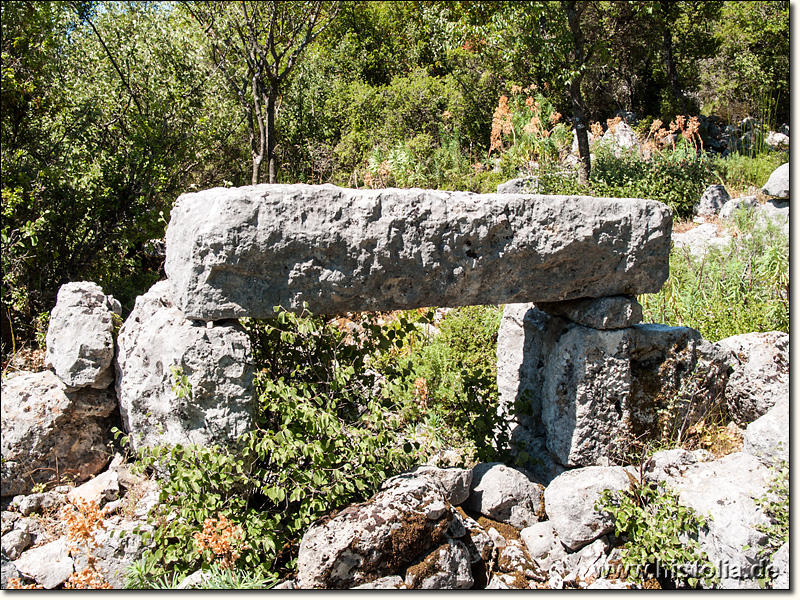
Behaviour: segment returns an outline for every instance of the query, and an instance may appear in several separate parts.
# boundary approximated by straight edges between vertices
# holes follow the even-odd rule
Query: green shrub
[[[788,238],[773,221],[759,218],[752,212],[741,210],[735,214],[731,241],[724,247],[709,247],[702,256],[694,256],[687,247],[673,249],[670,255],[670,276],[659,293],[640,297],[645,313],[645,321],[675,325],[683,325],[695,328],[708,340],[715,341],[737,334],[760,331],[789,331],[789,267]]]
[[[783,163],[788,162],[788,154],[780,152],[767,152],[753,156],[736,153],[730,154],[725,157],[714,157],[711,161],[711,168],[719,180],[734,198],[739,192],[743,195],[754,194],[753,187],[758,188],[762,187],[767,181],[772,172]]]
[[[705,519],[690,508],[681,505],[676,494],[664,486],[663,482],[653,484],[637,481],[630,474],[631,486],[627,491],[606,490],[595,505],[595,509],[613,517],[615,524],[615,534],[626,542],[621,557],[622,566],[627,572],[627,579],[635,583],[642,584],[649,573],[654,573],[659,580],[664,579],[669,583],[696,588],[701,581],[697,574],[706,571],[705,567],[711,566],[705,553],[701,551],[697,537],[699,530],[705,526]],[[679,568],[691,565],[697,566],[695,573],[684,572]],[[708,588],[715,582],[715,578],[707,578],[702,582]],[[657,572],[656,568],[671,571],[665,575]]]
[[[755,500],[757,505],[769,519],[769,524],[757,524],[755,528],[766,535],[768,539],[766,545],[760,549],[759,558],[765,561],[769,562],[780,547],[789,540],[789,519],[790,515],[789,508],[789,465],[787,461],[783,461],[776,467],[771,468],[772,474],[766,495]],[[769,581],[766,577],[758,580],[760,586],[764,588]]]

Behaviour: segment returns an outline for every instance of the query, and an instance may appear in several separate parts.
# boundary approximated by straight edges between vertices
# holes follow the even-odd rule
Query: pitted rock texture
[[[209,328],[206,323],[187,320],[170,301],[167,281],[156,283],[146,294],[137,298],[134,309],[121,328],[118,339],[116,388],[122,419],[134,448],[159,444],[232,445],[240,435],[251,429],[253,420],[253,362],[249,338],[237,322],[218,323]],[[186,376],[191,387],[189,396],[180,397],[174,388],[176,381],[172,368],[178,368]]]
[[[352,190],[329,185],[315,186],[299,184],[218,188],[183,195],[176,200],[167,234],[166,270],[176,305],[188,318],[205,320],[272,316],[277,305],[297,312],[305,301],[312,312],[321,314],[530,301],[559,301],[577,298],[657,292],[667,278],[672,214],[666,205],[650,200],[457,192],[411,189]]]
[[[586,467],[565,472],[554,479],[547,487],[544,494],[546,511],[557,536],[566,548],[575,551],[606,534],[614,531],[613,517],[596,512],[594,505],[605,489],[624,490],[630,486],[631,482],[623,467]]]
[[[98,389],[105,389],[113,382],[114,374],[112,363],[114,355],[113,322],[112,313],[121,316],[121,305],[111,296],[106,296],[97,284],[90,282],[74,282],[63,285],[59,290],[56,305],[51,313],[46,339],[46,363],[71,388],[91,387]]]
[[[394,478],[394,484],[365,503],[350,506],[328,521],[311,527],[301,541],[297,564],[297,584],[302,589],[320,588],[346,589],[397,573],[401,568],[427,555],[429,550],[448,544],[447,532],[454,520],[453,513],[439,485],[424,476],[408,475]],[[469,565],[469,553],[465,559]],[[459,553],[461,548],[452,548]]]
[[[544,438],[549,455],[563,466],[591,466],[623,449],[632,437],[657,436],[657,415],[676,400],[680,417],[702,415],[720,396],[727,380],[729,354],[726,349],[703,340],[698,332],[690,328],[647,324],[612,330],[599,330],[578,325],[560,317],[551,317],[530,304],[506,306],[498,337],[498,386],[501,415],[512,415],[507,421],[508,433],[512,440],[512,449],[525,451],[530,458],[549,460],[532,442]],[[698,390],[689,402],[677,397],[690,379]]]
[[[613,296],[601,298],[589,298],[572,300],[555,303],[536,303],[537,308],[551,315],[563,317],[570,321],[586,327],[602,330],[619,329],[642,323],[643,311],[641,306],[635,298],[624,296]]]
[[[789,163],[785,163],[773,171],[768,180],[761,190],[764,194],[780,199],[789,199],[789,182],[790,174]]]
[[[725,390],[725,395],[728,411],[737,424],[743,426],[759,418],[781,399],[789,397],[789,336],[786,332],[774,331],[770,332],[756,332],[737,335],[716,342],[716,346],[731,353],[730,364],[733,370]]]
[[[543,498],[544,486],[536,481],[526,471],[497,463],[482,463],[474,466],[470,495],[464,504],[467,509],[480,513],[494,520],[509,524],[518,529],[522,529],[546,518]]]
[[[117,408],[116,398],[108,391],[89,388],[71,389],[51,370],[36,373],[24,372],[14,373],[2,379],[2,402],[0,406],[2,413],[2,496],[30,493],[36,484],[49,482],[67,475],[80,483],[102,470],[108,462],[108,449],[109,431],[112,423],[111,416]]]

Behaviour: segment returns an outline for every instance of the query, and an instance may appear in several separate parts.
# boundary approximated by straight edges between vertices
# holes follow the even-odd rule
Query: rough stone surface
[[[700,462],[687,466],[679,475],[666,478],[666,483],[679,493],[680,502],[706,517],[712,517],[707,522],[707,531],[701,531],[699,539],[701,547],[708,555],[710,562],[718,565],[722,560],[732,569],[736,566],[741,572],[749,571],[758,561],[759,548],[766,542],[766,536],[755,529],[755,525],[767,523],[766,517],[753,500],[764,496],[770,472],[758,459],[744,452],[738,452],[710,462]],[[723,589],[758,589],[756,580],[722,576]]]
[[[69,546],[65,537],[41,546],[30,549],[14,562],[14,566],[20,573],[42,585],[46,589],[52,589],[66,581],[74,571],[74,564],[69,552]]]
[[[351,589],[368,590],[401,589],[406,587],[403,580],[400,576],[395,575],[389,576],[378,579],[369,583],[363,584],[356,586]]]
[[[15,529],[3,535],[0,541],[2,545],[2,550],[9,559],[15,560],[30,546],[32,541],[31,536],[28,532],[19,529]]]
[[[682,448],[674,449],[656,452],[650,458],[644,465],[644,471],[650,481],[661,481],[665,482],[683,475],[689,467],[698,463],[705,462],[711,459],[711,455],[705,450],[701,450],[688,451]]]
[[[729,200],[725,203],[719,212],[719,218],[724,219],[729,219],[733,217],[734,212],[744,207],[751,210],[757,209],[759,205],[756,196],[748,196]]]
[[[627,151],[640,148],[640,144],[634,130],[624,121],[617,124],[613,128],[609,127],[601,138],[602,142],[611,144],[612,151],[616,157],[620,157]]]
[[[447,532],[454,518],[439,487],[426,477],[408,475],[395,478],[393,486],[380,492],[366,503],[351,505],[330,520],[313,526],[306,531],[300,545],[297,564],[297,584],[302,589],[326,588],[331,589],[346,589],[393,574],[423,555],[447,542]]]
[[[4,556],[0,556],[0,588],[7,589],[9,579],[20,579],[20,575],[13,563]]]
[[[599,514],[594,508],[594,504],[605,489],[619,490],[628,489],[630,481],[624,469],[620,467],[586,467],[565,472],[554,479],[545,490],[545,505],[547,514],[560,541],[570,550],[575,551],[598,538],[615,530],[612,518]]]
[[[408,568],[406,572],[405,584],[408,589],[470,589],[474,583],[470,566],[469,552],[464,544],[458,540],[448,539],[445,543],[431,551],[421,560]]]
[[[542,582],[547,579],[544,572],[530,554],[524,541],[516,539],[509,539],[503,547],[499,549],[497,562],[498,568],[501,572],[512,574],[517,573],[526,580],[531,580]]]
[[[328,185],[314,186],[299,184],[219,188],[183,195],[176,201],[167,233],[166,269],[176,305],[189,318],[208,320],[273,316],[275,305],[299,311],[305,301],[312,312],[320,314],[529,301],[558,301],[577,298],[656,292],[667,278],[672,214],[666,205],[648,200],[455,192],[411,189],[351,190]]]
[[[532,476],[524,471],[498,463],[482,463],[474,467],[470,495],[464,505],[468,509],[482,514],[494,520],[509,524],[518,529],[524,528],[546,518],[543,503],[544,486],[533,480]]]
[[[111,422],[110,417],[117,407],[116,400],[109,391],[86,388],[70,391],[64,382],[50,370],[36,373],[20,372],[9,375],[2,380],[2,402],[0,409],[2,420],[2,496],[29,493],[37,483],[47,483],[65,475],[71,475],[78,483],[101,471],[108,461],[107,442]]]
[[[777,401],[775,405],[762,416],[748,425],[744,435],[744,451],[755,456],[768,466],[777,466],[784,460],[788,464],[790,453],[790,424],[789,397],[787,392],[786,396]]]
[[[767,144],[772,148],[782,150],[789,150],[790,142],[789,136],[779,132],[770,132],[765,140]]]
[[[413,469],[411,473],[418,475],[423,475],[440,485],[447,501],[454,506],[462,504],[469,496],[473,473],[471,469],[451,468],[440,468],[426,465],[422,465]],[[382,488],[391,486],[391,479],[382,484]]]
[[[525,543],[531,556],[538,564],[542,570],[548,571],[554,562],[564,557],[566,553],[563,546],[558,539],[554,528],[552,522],[548,520],[536,523],[520,531],[520,536]]]
[[[41,513],[45,510],[58,506],[64,503],[65,499],[65,495],[52,491],[47,492],[37,493],[17,496],[12,502],[12,506],[15,506],[21,515],[28,516],[35,513],[37,514]]]
[[[117,376],[116,387],[123,423],[135,448],[159,444],[233,444],[238,436],[250,430],[253,418],[253,360],[248,336],[237,322],[217,323],[210,327],[203,323],[188,320],[170,301],[167,281],[156,283],[145,295],[137,298],[134,309],[123,325],[118,336]],[[191,384],[191,398],[179,396],[174,389],[175,379],[172,368],[179,368]]]
[[[711,185],[703,193],[697,206],[695,211],[698,216],[713,216],[718,214],[726,202],[730,201],[730,197],[723,185]]]
[[[789,163],[787,162],[773,171],[768,180],[761,190],[764,194],[779,199],[789,199],[789,182],[790,172]]]
[[[554,303],[536,303],[537,308],[551,315],[565,318],[572,322],[591,328],[602,330],[619,329],[628,327],[641,323],[643,316],[642,307],[635,298],[626,296],[612,296],[601,298],[590,298],[573,300]]]
[[[713,223],[704,223],[685,232],[680,234],[673,234],[672,240],[676,248],[682,248],[686,247],[692,255],[699,257],[704,255],[708,249],[715,247],[722,247],[729,243],[731,238],[727,233],[720,235],[717,225]]]
[[[72,490],[67,494],[67,498],[74,503],[79,500],[88,503],[94,503],[100,506],[117,499],[120,491],[119,486],[119,480],[117,472],[112,470],[107,470],[80,486]]]
[[[774,589],[790,589],[790,544],[787,540],[781,547],[772,557],[772,562],[773,568],[777,571],[777,575],[773,579],[771,587]]]
[[[114,372],[112,365],[114,354],[114,343],[113,334],[114,326],[113,313],[121,317],[121,305],[111,296],[107,296],[97,284],[90,282],[73,282],[61,286],[58,293],[56,305],[51,313],[46,339],[46,364],[71,388],[90,387],[100,389],[106,388],[113,382]]]
[[[538,193],[538,178],[534,177],[524,177],[522,178],[516,178],[498,185],[496,189],[498,194],[523,194]]]
[[[697,380],[697,392],[691,402],[680,402],[677,410],[681,416],[701,414],[720,396],[728,375],[728,351],[702,340],[699,332],[689,328],[647,324],[623,329],[603,331],[580,326],[559,317],[551,317],[531,305],[507,305],[498,335],[498,370],[499,412],[505,417],[513,451],[526,453],[533,462],[548,456],[532,449],[544,437],[549,455],[563,466],[590,466],[624,449],[630,438],[656,435],[657,414],[673,401],[690,374]]]
[[[730,363],[733,370],[725,389],[725,394],[728,411],[737,424],[743,426],[762,416],[781,398],[789,398],[789,335],[783,332],[774,331],[763,333],[757,332],[738,335],[721,340],[715,344],[733,354]]]

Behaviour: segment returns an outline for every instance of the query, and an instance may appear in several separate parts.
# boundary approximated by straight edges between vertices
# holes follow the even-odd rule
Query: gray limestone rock
[[[302,589],[346,589],[390,575],[396,574],[404,567],[447,542],[447,534],[454,518],[440,487],[426,477],[397,477],[392,486],[380,492],[367,502],[349,506],[331,519],[312,526],[305,533],[300,544],[297,565],[297,584]],[[466,563],[468,569],[470,562],[467,552]]]
[[[65,582],[74,571],[74,564],[69,551],[69,545],[65,536],[49,543],[29,550],[23,553],[21,557],[14,562],[14,566],[22,574],[35,581],[46,589],[52,589]]]
[[[532,476],[523,470],[507,466],[500,463],[482,463],[473,467],[473,474],[469,497],[464,504],[465,508],[482,514],[494,520],[509,524],[518,529],[524,528],[546,518],[543,499],[544,486],[533,480]]]
[[[566,553],[563,546],[560,542],[553,526],[552,522],[550,520],[539,522],[521,530],[520,536],[525,543],[532,558],[536,560],[541,569],[545,571],[549,571],[554,562],[563,558]]]
[[[756,457],[744,452],[737,452],[713,461],[695,463],[686,467],[680,475],[667,478],[666,483],[679,494],[679,501],[707,518],[707,529],[700,532],[699,540],[701,547],[707,554],[712,564],[724,566],[721,585],[722,589],[758,589],[757,581],[751,578],[735,577],[734,572],[751,573],[754,566],[759,564],[759,553],[767,538],[754,526],[766,524],[767,518],[756,504],[755,499],[765,495],[771,472]]]
[[[114,341],[113,336],[114,324],[113,313],[121,318],[121,306],[113,297],[105,295],[97,284],[90,282],[74,282],[60,286],[56,305],[51,313],[46,339],[46,363],[71,388],[90,387],[100,389],[106,388],[113,382],[114,372],[112,365],[114,354]]]
[[[116,400],[110,391],[85,388],[70,391],[64,382],[50,370],[36,373],[18,372],[2,378],[2,403],[0,407],[2,418],[2,496],[30,493],[35,484],[58,480],[59,476],[70,475],[77,482],[82,482],[103,469],[108,461],[107,445],[112,415],[117,408]]]
[[[12,562],[3,555],[0,558],[0,589],[8,589],[8,581],[11,579],[20,579],[20,574]]]
[[[471,570],[469,553],[465,545],[459,540],[448,539],[445,543],[434,549],[421,559],[406,570],[405,584],[408,589],[469,589],[473,586],[474,582]]]
[[[703,340],[698,332],[690,328],[643,324],[623,329],[602,331],[577,325],[559,317],[551,317],[530,305],[507,307],[498,335],[498,388],[500,396],[500,414],[505,416],[512,447],[519,457],[523,450],[531,461],[540,459],[529,451],[535,440],[545,437],[547,450],[563,466],[586,466],[598,464],[603,458],[620,456],[632,437],[658,437],[658,414],[668,408],[687,421],[709,409],[721,394],[728,372],[727,352]],[[688,388],[692,394],[682,396]],[[674,399],[675,406],[667,406]]]
[[[743,426],[761,417],[778,401],[789,396],[789,335],[783,332],[774,331],[742,334],[720,340],[716,345],[730,352],[731,356],[729,363],[733,369],[725,389],[725,395],[728,412],[738,425]]]
[[[188,320],[170,300],[168,282],[163,281],[156,284],[144,295],[137,298],[134,309],[121,328],[118,338],[116,389],[123,421],[134,448],[159,444],[211,444],[232,445],[238,437],[251,429],[253,420],[253,385],[254,369],[249,338],[237,322],[225,322],[209,327],[204,323]],[[181,398],[174,385],[181,373],[186,376],[191,387]]]
[[[695,213],[700,216],[713,216],[719,213],[725,203],[729,201],[730,197],[728,193],[722,185],[711,185],[704,191],[698,204],[695,208]]]
[[[393,576],[388,576],[375,580],[371,582],[359,585],[350,589],[367,590],[401,589],[406,588],[404,581],[400,576],[392,575]]]
[[[789,182],[790,172],[789,163],[787,162],[773,171],[768,180],[761,190],[764,194],[779,199],[789,199]]]
[[[611,296],[600,298],[586,298],[553,303],[536,303],[537,308],[551,315],[565,318],[572,322],[591,328],[602,330],[619,329],[628,327],[641,323],[643,316],[642,307],[634,297],[622,296]]]
[[[735,211],[744,208],[751,210],[758,208],[759,205],[756,196],[748,196],[729,200],[724,204],[719,213],[719,219],[728,219],[732,218]]]
[[[772,557],[772,566],[775,573],[772,580],[771,589],[790,589],[790,542],[786,541],[781,547]]]
[[[7,557],[12,560],[16,560],[21,554],[24,551],[31,545],[32,541],[31,535],[25,530],[15,529],[3,535],[0,541],[2,545],[2,550]]]
[[[538,178],[534,177],[524,177],[522,178],[516,178],[498,185],[495,191],[499,194],[523,194],[538,193]]]
[[[448,502],[454,506],[462,504],[469,496],[473,473],[471,469],[451,468],[440,468],[427,465],[422,465],[413,469],[410,473],[414,475],[423,475],[429,478],[441,486],[443,492]],[[392,479],[382,484],[382,488],[391,486]]]
[[[624,490],[630,486],[630,480],[623,467],[587,467],[564,472],[553,480],[545,490],[545,505],[547,514],[560,541],[571,551],[576,551],[589,543],[614,530],[614,523],[611,517],[598,513],[593,506],[605,489]]]
[[[789,398],[788,394],[780,399],[763,415],[748,425],[744,435],[744,451],[757,457],[767,466],[777,466],[784,460],[788,464],[790,453],[790,425]]]
[[[183,195],[175,203],[166,237],[167,249],[166,270],[176,305],[188,318],[208,320],[272,316],[277,305],[297,312],[306,302],[310,311],[320,314],[529,301],[558,301],[577,298],[657,292],[667,278],[672,212],[666,205],[648,200],[505,194],[483,194],[412,189],[349,190],[330,185],[314,186],[299,184],[219,188]]]

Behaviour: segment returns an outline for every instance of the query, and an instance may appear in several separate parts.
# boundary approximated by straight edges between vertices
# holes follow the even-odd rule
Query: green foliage
[[[658,294],[641,296],[646,321],[675,325],[683,325],[695,328],[708,340],[715,341],[737,334],[759,331],[789,331],[789,265],[788,238],[773,221],[759,218],[752,212],[742,209],[736,213],[730,243],[721,247],[710,247],[699,257],[692,254],[687,247],[673,249],[670,255],[670,277]]]
[[[756,529],[766,535],[768,539],[766,545],[760,549],[759,558],[763,560],[771,561],[772,557],[783,544],[788,542],[790,530],[789,475],[789,465],[787,461],[783,461],[776,467],[771,467],[772,476],[765,496],[755,500],[756,504],[763,512],[769,520],[768,524],[755,524]],[[759,585],[763,588],[768,582],[764,579],[759,579]]]
[[[739,153],[732,153],[723,158],[714,156],[711,160],[711,169],[719,180],[735,198],[734,190],[740,190],[743,195],[754,195],[753,187],[759,188],[765,185],[773,171],[781,165],[788,161],[788,155],[781,152],[765,152],[754,155]]]
[[[621,558],[622,564],[628,571],[628,579],[635,583],[643,584],[645,572],[638,569],[645,564],[673,570],[674,583],[694,588],[701,582],[696,573],[702,573],[705,565],[710,564],[706,555],[700,548],[697,538],[699,530],[705,527],[705,519],[690,508],[681,505],[677,495],[660,482],[656,485],[636,480],[630,475],[631,487],[625,491],[605,490],[596,503],[595,509],[609,515],[615,520],[615,534],[626,541]],[[684,572],[679,568],[685,565],[697,565],[695,574]],[[708,578],[702,581],[707,588],[714,584],[714,579]]]
[[[428,414],[427,427],[458,443],[474,448],[479,460],[488,460],[496,455],[492,442],[496,421],[498,397],[496,374],[496,349],[497,333],[502,315],[502,307],[490,306],[475,306],[453,309],[440,324],[440,332],[426,345],[412,351],[400,362],[410,371],[403,394],[409,404],[416,404],[417,415]],[[447,422],[446,429],[436,425],[439,416]]]
[[[590,186],[595,196],[644,198],[658,200],[672,207],[677,218],[691,215],[693,208],[705,189],[713,181],[708,155],[696,151],[695,146],[682,136],[673,150],[652,153],[648,161],[637,152],[626,152],[617,158],[608,146],[595,146],[595,159],[591,173]]]

